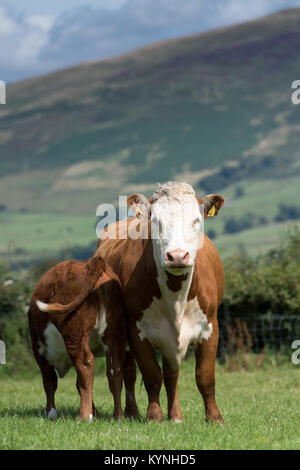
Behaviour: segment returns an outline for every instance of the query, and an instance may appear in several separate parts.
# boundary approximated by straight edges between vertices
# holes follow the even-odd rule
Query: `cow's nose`
[[[187,265],[190,260],[190,254],[183,250],[177,249],[166,253],[165,258],[165,260],[166,264],[171,265]]]

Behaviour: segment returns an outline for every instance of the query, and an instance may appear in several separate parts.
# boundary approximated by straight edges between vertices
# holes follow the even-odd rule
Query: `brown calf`
[[[77,389],[80,395],[80,419],[91,419],[98,414],[93,401],[94,357],[106,355],[107,371],[109,387],[114,399],[114,418],[122,418],[121,394],[123,375],[123,362],[125,351],[126,327],[124,319],[124,309],[119,282],[117,277],[104,262],[101,257],[96,257],[86,262],[81,262],[72,260],[60,263],[51,269],[42,277],[34,291],[28,315],[33,352],[41,371],[47,400],[46,409],[46,416],[54,419],[57,415],[54,398],[57,387],[57,374],[62,378],[73,364],[77,373]]]

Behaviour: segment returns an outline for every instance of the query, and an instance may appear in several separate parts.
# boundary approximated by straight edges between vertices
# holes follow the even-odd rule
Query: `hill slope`
[[[197,186],[200,191],[224,191],[230,194],[237,183],[246,186],[248,181],[268,181],[280,190],[281,179],[300,178],[299,155],[300,107],[291,104],[291,83],[299,77],[300,9],[285,11],[257,20],[193,36],[165,41],[113,59],[91,62],[8,86],[7,105],[0,108],[0,203],[6,205],[8,212],[62,213],[94,216],[98,203],[116,200],[118,195],[136,191],[152,193],[155,182],[176,179],[186,180]],[[246,195],[233,203],[245,205]]]

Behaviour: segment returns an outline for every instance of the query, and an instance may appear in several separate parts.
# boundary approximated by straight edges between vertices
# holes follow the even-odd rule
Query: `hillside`
[[[43,230],[45,217],[54,222],[57,214],[64,214],[63,240],[68,244],[88,243],[94,239],[94,217],[97,205],[101,202],[115,201],[118,195],[133,192],[153,193],[156,182],[171,179],[185,180],[197,187],[200,193],[219,191],[230,197],[223,214],[225,219],[233,213],[262,211],[267,217],[275,212],[281,199],[281,185],[285,186],[285,202],[297,203],[295,192],[300,180],[299,143],[300,107],[291,103],[291,82],[300,78],[300,57],[298,51],[300,40],[300,8],[285,11],[257,20],[192,36],[164,41],[112,59],[85,63],[71,68],[10,85],[7,91],[7,106],[0,106],[0,202],[6,209],[0,219],[0,250],[3,254],[12,241],[15,247],[23,248],[21,224],[31,223],[32,213],[37,221],[36,230]],[[246,189],[255,183],[259,185],[262,197],[256,207],[250,206]],[[232,196],[237,185],[244,187],[244,196],[235,200]],[[47,231],[39,236],[47,252]],[[81,221],[83,216],[91,219],[84,232]],[[212,222],[221,234],[220,220]],[[263,210],[266,204],[269,208],[268,214]],[[266,183],[270,191],[263,191]],[[267,225],[274,223],[269,217]]]

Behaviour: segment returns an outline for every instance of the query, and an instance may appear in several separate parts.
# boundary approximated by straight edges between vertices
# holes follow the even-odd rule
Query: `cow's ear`
[[[197,197],[197,199],[200,204],[204,204],[204,216],[205,218],[215,216],[217,216],[219,211],[224,204],[225,203],[225,199],[221,196],[217,194],[210,194],[201,199]]]
[[[149,213],[150,206],[150,202],[144,195],[140,194],[133,194],[127,198],[127,204],[133,211],[138,218],[141,218],[145,216],[145,215]]]

